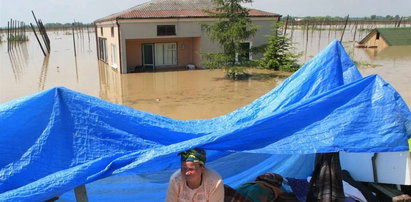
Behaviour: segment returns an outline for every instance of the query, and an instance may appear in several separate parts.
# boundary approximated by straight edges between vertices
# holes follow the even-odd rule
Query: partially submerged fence
[[[40,40],[32,23],[30,23],[30,25],[37,40],[41,48],[44,55],[45,56],[50,53],[50,41],[45,28],[41,20],[39,19],[38,21],[37,19],[33,11],[32,10],[32,14],[36,23],[38,30],[43,40],[44,45],[44,49]]]
[[[324,19],[323,20],[307,18],[295,18],[289,19],[288,15],[286,19],[282,19],[284,26],[285,24],[284,30],[289,30],[291,38],[293,37],[293,33],[295,29],[304,30],[308,35],[309,29],[312,32],[318,30],[328,31],[328,36],[332,32],[337,33],[337,31],[343,31],[341,36],[339,37],[342,42],[344,33],[346,29],[350,29],[355,33],[353,37],[353,41],[355,41],[358,30],[371,30],[380,27],[411,27],[411,19],[404,20],[403,18],[390,20],[366,20],[346,17],[346,18],[340,20]]]
[[[7,50],[10,51],[17,46],[22,42],[28,41],[28,38],[26,34],[26,26],[24,22],[21,22],[17,20],[10,19],[9,23],[8,21],[7,34]]]

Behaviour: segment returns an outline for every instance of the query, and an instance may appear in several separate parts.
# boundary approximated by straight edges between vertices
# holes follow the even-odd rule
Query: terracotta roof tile
[[[185,18],[206,17],[210,17],[209,14],[205,13],[204,10],[212,10],[216,8],[216,7],[211,0],[154,0],[131,8],[115,14],[96,20],[96,22],[101,22],[115,20],[116,18],[123,19],[140,19],[163,18]],[[273,17],[280,16],[277,14],[263,11],[259,10],[251,9],[248,14],[253,17]]]

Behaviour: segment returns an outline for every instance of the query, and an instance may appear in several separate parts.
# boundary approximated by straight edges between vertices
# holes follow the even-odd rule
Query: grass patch
[[[367,62],[361,61],[354,61],[355,65],[359,68],[374,68],[382,66],[382,65],[375,64]]]
[[[285,79],[294,73],[295,72],[276,71],[272,70],[268,70],[256,67],[246,70],[240,74],[236,74],[235,77],[228,77],[227,75],[223,78],[215,79],[218,80],[227,80],[246,81],[250,80],[259,81],[265,81],[273,79]]]
[[[290,76],[291,74],[292,73],[275,72],[271,73],[251,73],[249,78],[252,80],[263,81],[264,81],[276,78],[280,79],[284,79]]]

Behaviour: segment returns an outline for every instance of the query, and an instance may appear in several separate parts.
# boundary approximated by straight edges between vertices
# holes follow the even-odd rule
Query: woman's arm
[[[223,202],[224,200],[224,187],[223,180],[220,178],[217,182],[217,183],[213,190],[212,189],[210,193],[209,200],[211,202]]]
[[[167,192],[166,201],[167,202],[176,202],[178,201],[179,193],[179,182],[177,182],[177,181],[174,174],[170,178]]]

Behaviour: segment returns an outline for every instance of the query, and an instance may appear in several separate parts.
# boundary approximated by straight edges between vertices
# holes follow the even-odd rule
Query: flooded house
[[[145,70],[153,70],[163,68],[183,67],[190,68],[196,68],[201,67],[202,58],[200,53],[205,52],[218,52],[221,50],[218,43],[211,40],[206,32],[201,25],[214,23],[218,19],[209,15],[205,10],[214,10],[217,6],[210,0],[153,0],[148,2],[114,14],[99,19],[95,21],[96,27],[97,49],[98,59],[104,62],[121,73],[127,73]],[[279,20],[281,16],[277,14],[269,12],[253,9],[249,9],[249,15],[253,24],[260,27],[254,37],[244,41],[242,45],[246,48],[256,47],[265,44],[267,40],[266,36],[272,34],[272,29],[273,23]],[[250,60],[259,56],[250,54],[247,54]]]
[[[364,47],[369,47],[376,48],[379,50],[381,50],[389,46],[404,46],[411,45],[411,27],[402,27],[400,28],[377,28],[373,30],[365,37],[359,42],[360,45]]]

